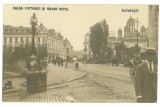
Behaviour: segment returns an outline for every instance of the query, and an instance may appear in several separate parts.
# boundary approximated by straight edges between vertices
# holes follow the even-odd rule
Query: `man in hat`
[[[156,102],[157,100],[157,66],[154,62],[154,59],[156,54],[156,50],[154,49],[148,48],[145,52],[146,60],[145,62],[140,64],[140,65],[137,66],[135,78],[135,89],[137,100],[137,102],[152,103]]]
[[[139,52],[140,56],[141,63],[145,62],[146,61],[146,57],[145,53],[146,55],[145,51],[147,50],[142,50]]]

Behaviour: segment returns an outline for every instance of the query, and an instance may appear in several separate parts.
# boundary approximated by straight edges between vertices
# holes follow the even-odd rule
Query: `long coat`
[[[135,88],[136,96],[142,96],[142,102],[150,103],[152,102],[156,102],[157,100],[157,65],[154,65],[153,73],[150,72],[148,67],[146,63],[145,62],[137,66],[137,68],[135,78]]]

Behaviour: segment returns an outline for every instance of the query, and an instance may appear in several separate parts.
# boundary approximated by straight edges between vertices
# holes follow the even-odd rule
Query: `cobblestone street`
[[[25,90],[17,92],[5,94],[3,94],[3,101],[6,102],[94,102],[98,103],[103,102],[110,103],[117,102],[115,103],[122,102],[132,102],[130,103],[136,102],[135,99],[134,93],[133,82],[129,81],[125,81],[125,84],[122,82],[118,80],[111,78],[109,78],[104,75],[97,74],[91,73],[86,72],[86,76],[83,77],[79,79],[77,79],[73,81],[57,84],[56,84],[49,86],[47,91],[46,92],[36,93],[29,93]],[[79,70],[74,72],[83,72]],[[112,69],[118,69],[116,68],[112,67],[114,68]],[[87,65],[88,67],[90,66],[88,65]],[[100,66],[102,65],[97,65]],[[72,68],[67,68],[70,69]]]

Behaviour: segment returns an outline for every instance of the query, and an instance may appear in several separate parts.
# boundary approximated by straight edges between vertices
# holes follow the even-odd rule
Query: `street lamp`
[[[35,13],[33,13],[33,15],[30,20],[31,27],[32,31],[32,45],[31,54],[29,58],[30,59],[29,62],[29,68],[28,66],[29,71],[26,76],[27,82],[27,91],[31,93],[34,92],[38,92],[45,91],[47,88],[47,75],[45,70],[41,70],[37,68],[40,68],[37,61],[38,59],[38,57],[36,57],[35,40],[36,27],[38,24],[36,23],[38,23],[37,19],[35,15]]]
[[[138,17],[137,20],[137,59],[138,57],[138,33],[139,35],[138,30]]]
[[[35,48],[35,40],[36,26],[38,25],[38,21],[36,16],[34,12],[33,15],[30,20],[31,27],[32,31],[32,37],[33,35],[32,40],[32,48],[31,53],[34,55],[36,55]]]
[[[38,65],[37,61],[38,57],[36,57],[35,41],[36,25],[37,27],[38,23],[37,25],[38,22],[37,19],[35,15],[35,13],[33,13],[33,15],[30,20],[31,27],[32,31],[32,45],[31,54],[29,58],[30,59],[29,70],[34,71],[36,71],[38,69]]]
[[[70,48],[66,47],[66,66],[65,66],[67,69],[67,65],[68,57],[69,49]]]
[[[86,53],[87,49],[85,44],[85,50],[84,48],[85,54],[85,64],[87,59],[86,56],[87,58]]]
[[[149,47],[149,39],[147,35],[147,47]]]

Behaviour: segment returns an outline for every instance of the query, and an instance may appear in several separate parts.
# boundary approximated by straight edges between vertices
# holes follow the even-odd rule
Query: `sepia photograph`
[[[157,93],[158,71],[158,44],[159,4],[3,4],[3,16],[2,59],[2,102],[28,102],[71,103],[158,103]]]

